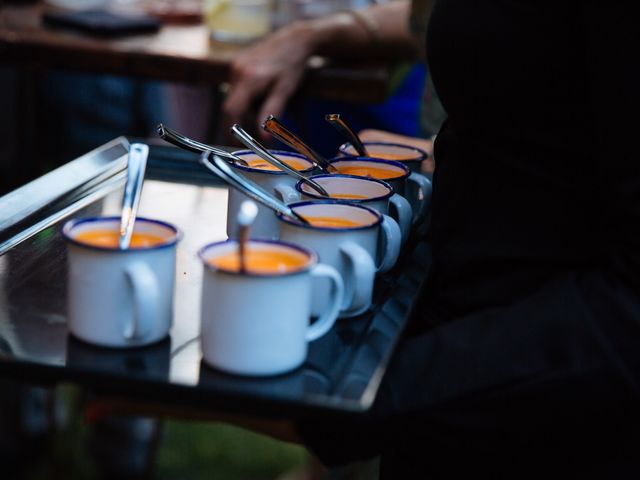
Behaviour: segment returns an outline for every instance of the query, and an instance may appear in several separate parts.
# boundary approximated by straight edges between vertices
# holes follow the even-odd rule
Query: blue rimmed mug
[[[295,184],[297,180],[287,173],[273,167],[250,150],[240,150],[232,153],[250,163],[246,166],[235,164],[230,164],[231,167],[286,203],[290,203],[296,199]],[[258,208],[258,214],[252,226],[252,234],[253,238],[278,239],[278,223],[274,216],[273,211],[259,203]],[[237,238],[238,229],[236,216],[242,202],[250,198],[236,189],[230,188],[227,206],[227,234],[230,239]],[[274,155],[305,175],[311,175],[315,168],[314,164],[303,156],[295,153],[277,150],[268,150]]]
[[[363,143],[367,151],[368,157],[394,161],[400,162],[410,168],[413,172],[420,173],[421,171],[422,162],[428,158],[428,153],[421,149],[410,145],[390,142],[378,142],[372,141]],[[346,142],[339,147],[339,155],[350,157],[359,157],[358,153],[350,142]]]
[[[248,375],[275,375],[294,369],[305,361],[308,343],[319,338],[330,330],[336,320],[343,296],[343,283],[340,274],[332,267],[318,263],[318,256],[309,249],[280,241],[260,240],[249,240],[246,249],[248,262],[243,272],[238,267],[238,245],[236,241],[229,240],[205,245],[198,254],[204,266],[201,307],[201,342],[204,362],[209,365],[230,373]],[[330,285],[330,293],[318,319],[310,325],[312,289],[312,279],[326,280]],[[258,263],[261,258],[269,261],[267,265]]]
[[[176,261],[176,247],[181,235],[176,227],[166,222],[140,217],[136,219],[132,246],[126,250],[120,250],[117,243],[120,227],[120,217],[93,217],[70,220],[63,226],[62,235],[66,242],[68,253],[67,313],[69,330],[75,337],[93,344],[110,347],[138,347],[156,342],[167,336],[172,324]],[[137,238],[146,238],[144,243],[137,246]]]
[[[384,215],[389,215],[391,210],[391,216],[398,224],[401,232],[403,243],[408,238],[412,224],[412,208],[408,201],[402,196],[394,192],[392,186],[384,181],[350,175],[334,174],[323,174],[309,177],[323,187],[332,198],[341,200],[371,208]],[[301,199],[310,200],[321,200],[327,198],[320,195],[306,183],[299,181],[296,185],[296,190],[300,193]]]
[[[413,215],[413,224],[422,223],[426,217],[431,196],[432,188],[431,181],[425,176],[410,169],[406,164],[396,161],[366,157],[338,157],[330,161],[340,174],[348,174],[381,180],[391,185],[395,192],[407,199],[412,207]]]
[[[397,223],[391,219],[370,208],[337,200],[299,201],[290,205],[293,210],[316,225],[306,225],[277,213],[280,223],[280,236],[283,241],[301,245],[318,253],[321,262],[335,268],[342,276],[345,287],[344,301],[341,308],[340,317],[351,317],[365,312],[371,305],[375,275],[377,271],[384,272],[393,267],[399,255],[401,243],[401,234]],[[312,314],[317,315],[321,313],[327,303],[329,287],[325,282],[314,282],[312,305]],[[339,219],[344,226],[319,226],[317,220],[322,218],[327,219]]]

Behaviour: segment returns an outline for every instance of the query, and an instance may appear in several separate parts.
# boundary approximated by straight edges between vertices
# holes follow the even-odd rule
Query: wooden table
[[[29,5],[5,5],[0,8],[0,62],[36,69],[63,69],[86,72],[124,75],[207,86],[218,86],[228,78],[230,62],[245,46],[226,44],[212,41],[205,25],[165,25],[156,33],[113,38],[96,37],[68,30],[51,28],[43,25],[41,17],[44,5],[37,3]],[[370,63],[342,65],[329,59],[314,58],[310,61],[308,74],[303,84],[302,93],[327,99],[366,103],[380,102],[386,98],[391,67],[386,63]]]

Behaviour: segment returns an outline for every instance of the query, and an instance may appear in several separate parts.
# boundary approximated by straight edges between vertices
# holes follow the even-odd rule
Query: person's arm
[[[355,14],[344,12],[307,21],[297,21],[275,32],[240,54],[232,61],[229,88],[223,108],[228,123],[239,123],[254,102],[259,101],[258,118],[259,123],[269,114],[281,115],[288,100],[297,88],[304,74],[309,58],[317,54],[351,58],[380,57],[402,49],[416,53],[420,44],[410,35],[408,26],[409,2],[405,0],[398,0],[386,4],[369,7]]]

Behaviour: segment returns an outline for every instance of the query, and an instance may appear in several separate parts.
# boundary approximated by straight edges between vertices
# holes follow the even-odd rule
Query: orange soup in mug
[[[419,148],[408,145],[383,142],[363,142],[369,157],[404,162],[420,162],[428,157],[427,153]],[[339,152],[343,155],[351,157],[355,157],[359,156],[356,150],[350,143],[346,143],[339,148]]]
[[[344,174],[377,179],[383,180],[387,180],[401,177],[406,174],[400,170],[400,172],[388,169],[373,167],[375,166],[341,165],[337,165],[336,168],[340,174]]]
[[[303,269],[309,262],[308,256],[298,252],[279,249],[256,249],[248,248],[246,252],[245,263],[246,271],[250,273],[265,274],[277,274],[288,273]],[[240,272],[240,257],[239,252],[237,249],[206,260],[210,265],[216,268],[232,272]]]
[[[395,182],[400,182],[406,180],[411,173],[408,166],[400,162],[375,158],[365,157],[350,157],[338,157],[330,161],[331,165],[336,169],[338,174],[356,176],[361,177],[389,182],[393,187]]]
[[[360,200],[367,199],[368,197],[364,195],[359,194],[343,193],[330,193],[330,197],[333,198],[337,199],[354,200]]]
[[[300,171],[310,170],[314,167],[310,162],[300,155],[284,151],[270,150],[269,152],[291,168]],[[232,152],[232,153],[247,162],[250,168],[271,172],[282,172],[282,170],[268,162],[258,155],[249,150]]]
[[[75,235],[74,239],[79,242],[92,246],[107,248],[118,248],[120,235],[119,231],[102,229],[82,231]],[[166,242],[166,238],[161,236],[143,232],[134,232],[131,239],[130,248],[144,248],[156,246]]]
[[[247,162],[250,167],[255,168],[262,170],[272,171],[276,171],[280,170],[280,169],[261,158],[250,159],[242,158]],[[299,171],[308,168],[307,164],[300,160],[289,159],[287,158],[283,158],[282,161],[289,166]]]
[[[306,216],[304,217],[313,227],[334,228],[344,228],[359,227],[363,225],[356,221],[350,219],[337,217],[319,216]]]

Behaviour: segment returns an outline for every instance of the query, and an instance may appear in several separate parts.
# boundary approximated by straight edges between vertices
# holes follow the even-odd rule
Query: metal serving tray
[[[426,244],[410,241],[394,271],[376,280],[374,308],[360,317],[339,321],[329,334],[310,344],[308,358],[303,366],[288,374],[266,378],[251,378],[229,375],[202,364],[199,340],[199,299],[202,268],[196,256],[197,250],[206,243],[225,238],[227,188],[198,165],[196,156],[169,146],[152,146],[139,214],[172,222],[182,230],[184,237],[178,248],[174,325],[167,339],[148,347],[124,350],[95,347],[69,336],[66,326],[66,250],[60,234],[61,225],[71,217],[118,214],[125,177],[127,139],[119,138],[5,196],[0,201],[0,375],[52,385],[61,382],[72,382],[99,392],[174,406],[220,409],[269,416],[365,412],[373,403],[384,371],[405,324],[409,308],[428,267],[429,252]]]

